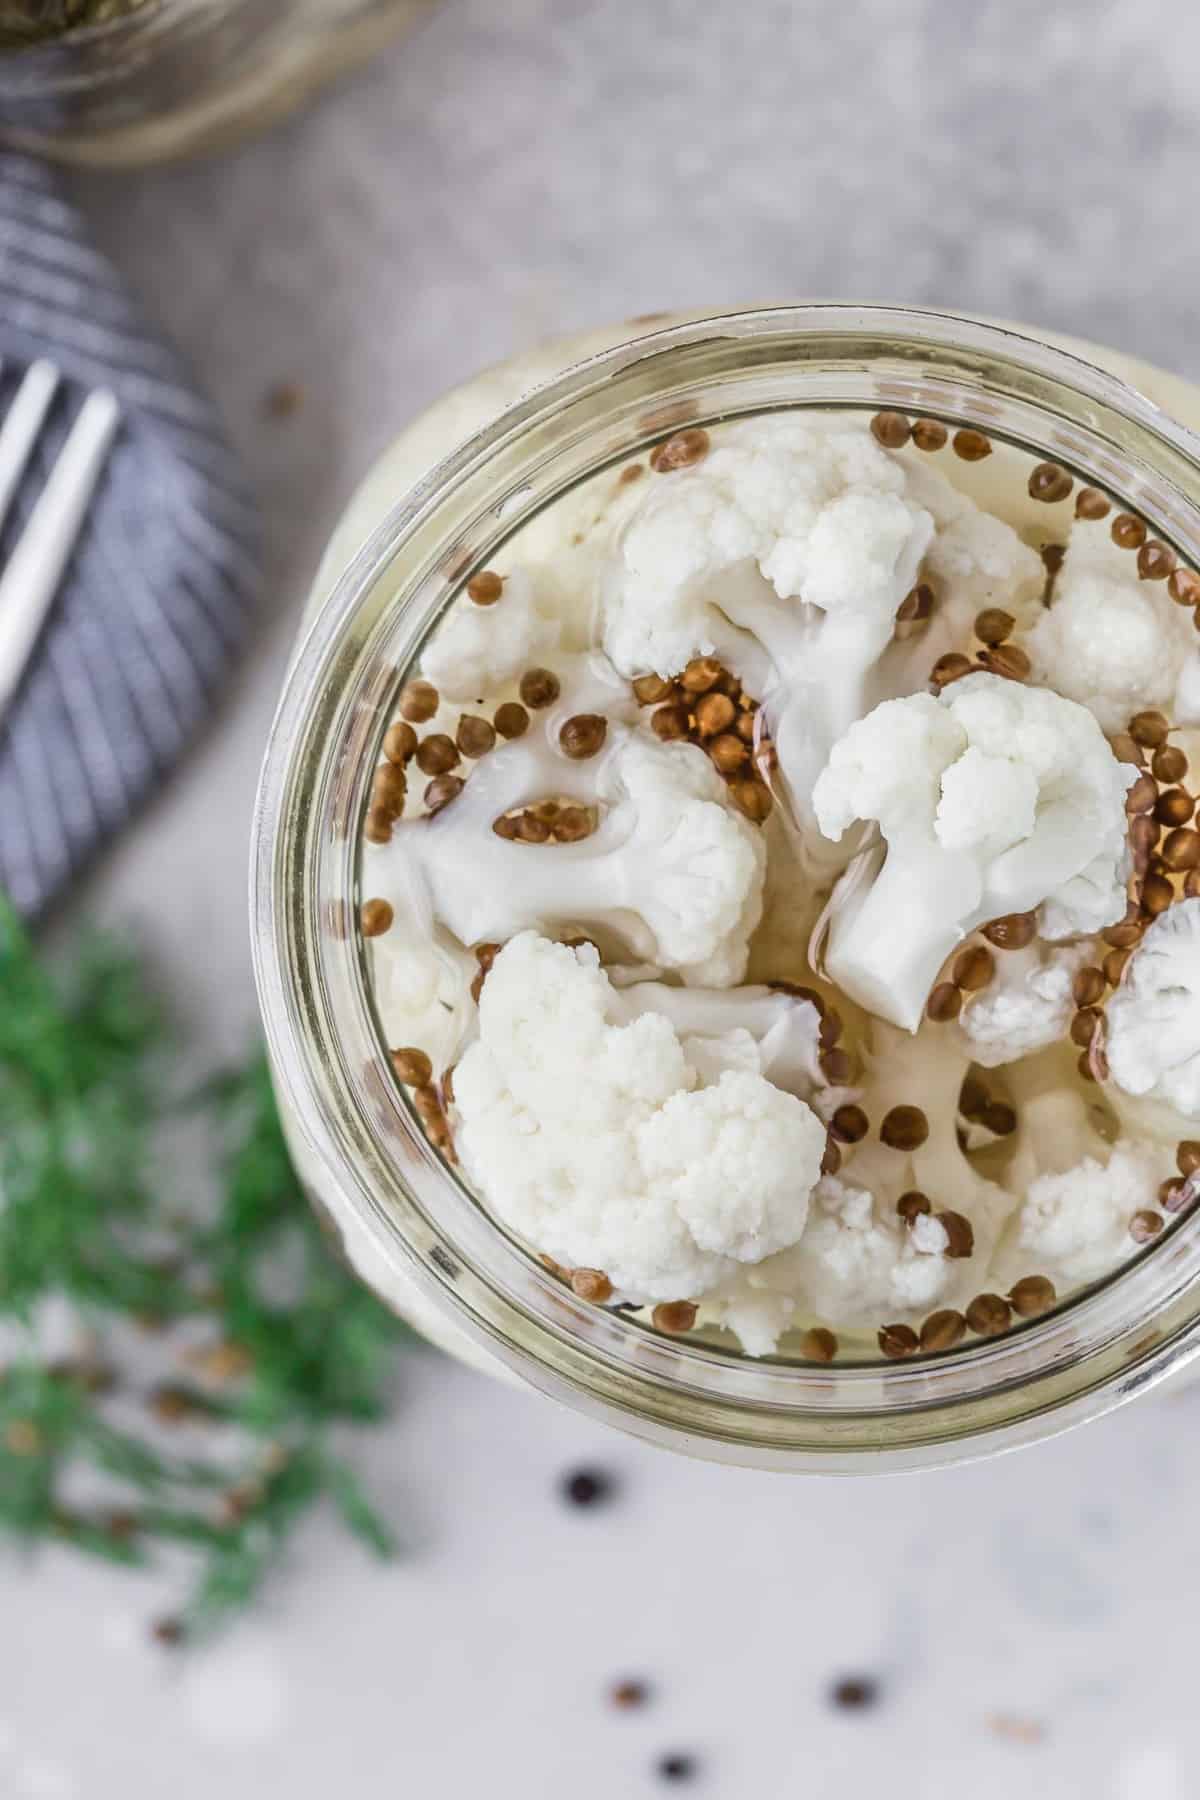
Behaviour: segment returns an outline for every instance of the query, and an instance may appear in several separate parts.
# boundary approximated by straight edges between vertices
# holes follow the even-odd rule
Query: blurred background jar
[[[267,126],[432,11],[438,0],[0,0],[0,143],[75,163],[103,167],[131,166],[225,147],[241,136]]]

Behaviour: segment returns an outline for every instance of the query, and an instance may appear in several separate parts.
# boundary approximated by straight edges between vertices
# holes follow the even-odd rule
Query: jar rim
[[[578,1300],[487,1216],[430,1149],[398,1087],[388,1078],[354,929],[357,832],[383,708],[402,669],[471,568],[485,565],[500,544],[578,481],[654,442],[685,416],[696,423],[789,405],[881,404],[979,425],[1069,460],[1124,496],[1192,561],[1200,563],[1200,440],[1114,374],[1011,328],[919,309],[817,303],[729,312],[649,330],[564,371],[470,436],[402,496],[342,572],[295,651],[268,745],[256,807],[251,864],[251,925],[259,998],[279,1094],[335,1196],[338,1226],[371,1256],[398,1268],[434,1311],[532,1386],[635,1433],[695,1454],[771,1467],[822,1471],[926,1467],[1031,1442],[1110,1409],[1200,1352],[1200,1216],[1186,1215],[1130,1263],[1051,1313],[998,1338],[907,1362],[812,1365],[748,1358],[687,1339],[662,1339],[640,1324]]]

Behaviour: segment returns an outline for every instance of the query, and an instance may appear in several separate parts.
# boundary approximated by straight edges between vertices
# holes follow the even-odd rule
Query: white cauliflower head
[[[1095,1280],[1126,1260],[1137,1247],[1130,1234],[1130,1223],[1137,1212],[1154,1208],[1163,1171],[1161,1154],[1142,1144],[1119,1142],[1106,1157],[1088,1155],[1065,1172],[1040,1175],[1028,1187],[1006,1255],[1014,1269],[1047,1274],[1061,1287]]]
[[[1124,981],[1108,1001],[1106,1050],[1112,1079],[1130,1095],[1161,1100],[1191,1121],[1200,1120],[1200,897],[1178,901],[1152,923],[1127,966]]]
[[[1043,907],[1043,931],[1053,937],[1096,931],[1122,917],[1125,908],[1126,826],[1124,799],[1136,771],[1118,762],[1089,712],[1053,693],[982,673],[959,680],[936,697],[922,694],[883,703],[851,727],[834,747],[812,795],[821,831],[835,840],[856,820],[877,822],[888,851],[872,884],[858,883],[832,910],[824,963],[832,979],[865,1008],[910,1030],[916,1028],[938,969],[965,935],[993,917]]]
[[[422,672],[446,700],[465,704],[504,688],[557,646],[561,632],[556,616],[562,601],[545,570],[517,568],[505,577],[500,598],[492,605],[478,606],[465,593],[455,601],[422,653]]]
[[[1071,989],[1078,970],[1097,959],[1096,945],[1091,939],[1052,947],[1036,943],[1020,950],[1003,952],[997,957],[994,978],[984,990],[965,994],[957,1028],[972,1059],[982,1067],[993,1068],[1014,1062],[1066,1038],[1076,1006]]]
[[[540,1250],[567,1265],[603,1269],[623,1295],[647,1302],[701,1294],[735,1269],[793,1244],[802,1232],[825,1148],[825,1128],[806,1104],[748,1069],[725,1070],[707,1084],[668,1019],[650,1010],[623,1024],[613,1023],[616,996],[591,947],[571,949],[526,931],[498,954],[480,995],[479,1040],[467,1049],[455,1072],[456,1144],[465,1169],[496,1216]]]
[[[1124,731],[1131,716],[1145,709],[1164,708],[1182,724],[1197,716],[1186,701],[1182,711],[1176,704],[1177,689],[1190,696],[1200,658],[1190,612],[1172,603],[1162,582],[1140,580],[1133,554],[1113,544],[1108,523],[1078,519],[1073,523],[1066,559],[1055,586],[1052,605],[1039,616],[1031,631],[1020,640],[1032,660],[1034,679],[1089,708],[1109,735]]]

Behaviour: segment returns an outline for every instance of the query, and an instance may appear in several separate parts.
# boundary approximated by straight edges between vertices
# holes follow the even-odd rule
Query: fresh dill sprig
[[[170,1037],[144,971],[127,949],[97,939],[63,984],[52,978],[11,908],[0,898],[0,1538],[31,1546],[51,1539],[119,1563],[144,1563],[158,1544],[185,1545],[199,1561],[190,1594],[156,1632],[167,1643],[209,1632],[248,1605],[280,1561],[300,1520],[324,1500],[371,1550],[387,1556],[394,1542],[334,1444],[339,1427],[382,1420],[388,1413],[395,1351],[409,1334],[342,1265],[325,1243],[291,1165],[262,1055],[210,1082],[190,1109],[201,1117],[213,1166],[209,1193],[201,1205],[183,1199],[172,1177],[171,1136],[186,1119],[162,1072],[170,1067]],[[150,1334],[158,1377],[146,1377],[137,1333]],[[47,1345],[49,1313],[59,1340],[66,1320],[71,1345]]]

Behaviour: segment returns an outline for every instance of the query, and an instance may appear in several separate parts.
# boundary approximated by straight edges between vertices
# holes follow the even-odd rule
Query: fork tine
[[[30,365],[0,428],[0,527],[2,527],[21,476],[28,461],[58,385],[59,373],[53,364],[44,359]]]
[[[0,715],[15,691],[75,544],[120,419],[120,409],[114,396],[106,390],[95,390],[86,399],[0,579]]]

